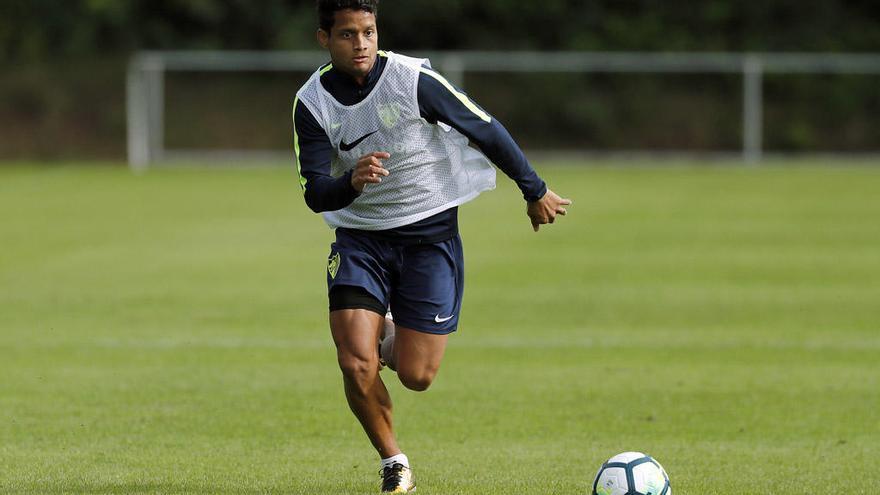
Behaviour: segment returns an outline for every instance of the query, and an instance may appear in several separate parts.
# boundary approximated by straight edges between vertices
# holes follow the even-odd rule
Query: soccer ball
[[[650,456],[637,452],[625,452],[612,457],[601,466],[592,485],[592,495],[672,495],[668,476],[660,464]]]

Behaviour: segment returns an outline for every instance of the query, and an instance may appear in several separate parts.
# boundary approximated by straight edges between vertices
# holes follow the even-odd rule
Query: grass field
[[[395,401],[398,437],[413,463],[421,494],[584,494],[602,460],[624,450],[640,450],[654,455],[669,471],[675,494],[875,494],[880,486],[880,167],[787,162],[756,168],[713,166],[632,167],[536,165],[554,189],[575,199],[568,217],[534,235],[516,187],[499,176],[499,189],[462,208],[461,222],[468,268],[462,322],[434,386],[424,394],[406,391],[389,370],[382,373]],[[332,233],[304,206],[291,168],[154,170],[140,177],[111,166],[3,167],[0,177],[0,493],[377,493],[379,461],[346,405],[326,323],[325,264]]]

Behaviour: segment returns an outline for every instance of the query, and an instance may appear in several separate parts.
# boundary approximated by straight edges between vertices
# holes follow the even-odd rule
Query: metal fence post
[[[763,114],[763,98],[762,94],[763,62],[759,56],[751,54],[745,56],[743,62],[743,160],[748,163],[758,164],[762,158]]]
[[[126,84],[127,151],[129,167],[135,171],[142,171],[148,166],[150,159],[148,105],[141,56],[134,56],[128,66]]]
[[[465,61],[461,57],[454,54],[450,54],[443,57],[440,61],[440,70],[447,79],[454,85],[463,90],[464,82]]]
[[[164,64],[161,59],[150,54],[142,54],[134,57],[129,63],[126,82],[127,86],[126,108],[127,128],[127,146],[129,167],[136,171],[144,171],[151,162],[162,160],[164,153]]]
[[[150,157],[151,161],[161,161],[164,157],[164,75],[165,69],[164,64],[159,60],[152,60],[146,73],[147,89],[147,93],[149,108],[149,135]]]

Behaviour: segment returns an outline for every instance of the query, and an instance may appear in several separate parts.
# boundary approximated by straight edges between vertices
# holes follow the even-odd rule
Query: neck
[[[377,61],[379,57],[375,57],[372,64],[368,70],[364,73],[353,74],[351,73],[345,73],[359,86],[364,86],[366,83],[366,81],[372,71],[376,66]]]

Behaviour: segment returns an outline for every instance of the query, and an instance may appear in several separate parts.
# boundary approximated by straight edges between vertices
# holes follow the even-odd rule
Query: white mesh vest
[[[495,169],[484,155],[468,145],[468,138],[444,124],[434,125],[421,118],[417,98],[417,88],[421,66],[428,61],[386,52],[388,60],[383,72],[370,94],[360,103],[350,106],[342,105],[322,87],[319,71],[296,94],[325,131],[335,151],[331,166],[331,176],[338,177],[355,167],[358,158],[372,152],[387,152],[392,156],[383,163],[390,173],[380,184],[366,184],[363,192],[349,206],[336,211],[322,213],[330,228],[343,227],[366,230],[385,230],[410,224],[471,200],[483,191],[495,188]]]

